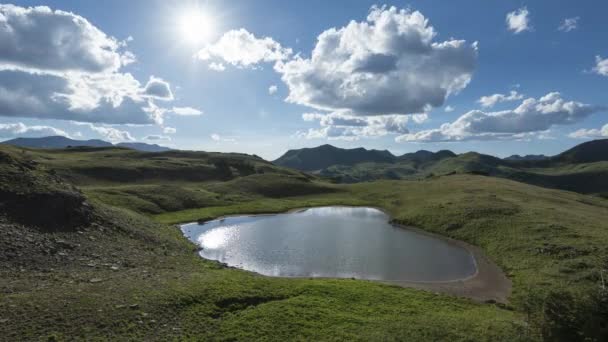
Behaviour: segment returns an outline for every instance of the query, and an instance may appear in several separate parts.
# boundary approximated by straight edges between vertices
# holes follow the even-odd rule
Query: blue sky
[[[472,150],[502,156],[513,154],[554,154],[586,140],[608,136],[606,101],[608,86],[607,3],[603,1],[396,1],[379,3],[371,1],[175,1],[93,1],[16,1],[13,7],[1,9],[0,39],[12,39],[13,45],[0,50],[0,78],[0,139],[44,135],[53,131],[78,139],[137,140],[186,149],[245,152],[273,159],[290,149],[330,143],[337,146],[388,149],[397,154],[423,149],[463,152]],[[70,32],[70,39],[51,44],[43,39],[56,39],[56,35],[37,34],[38,42],[24,39],[33,30],[22,22],[25,17],[43,32]],[[74,28],[71,23],[54,17],[71,18],[66,14],[36,12],[28,6],[45,6],[84,18],[87,23]],[[343,47],[320,51],[319,35],[333,28]],[[52,65],[18,55],[22,51],[42,51],[58,61]],[[89,24],[117,44],[108,48],[97,36],[86,33]],[[154,119],[147,119],[149,105],[156,106]],[[123,61],[113,65],[105,63],[116,55]],[[120,105],[108,105],[109,99],[124,98]],[[462,41],[444,50],[437,44]],[[480,97],[503,94],[486,99],[485,107],[479,102]],[[46,105],[29,107],[32,98]],[[311,59],[312,51],[317,51],[321,62]],[[110,74],[126,83],[111,83]],[[101,50],[86,51],[97,43]],[[211,70],[210,66],[221,66],[222,71]],[[435,36],[425,36],[432,27]],[[270,86],[276,86],[276,93],[270,94]],[[37,50],[27,50],[36,42]],[[507,18],[513,12],[511,27]]]

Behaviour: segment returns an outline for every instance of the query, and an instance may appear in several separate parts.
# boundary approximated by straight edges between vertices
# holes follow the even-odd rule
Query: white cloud
[[[4,70],[0,72],[0,116],[15,117],[28,117],[42,119],[49,119],[72,120],[85,122],[100,122],[114,124],[152,124],[162,122],[163,111],[152,103],[142,98],[137,94],[140,90],[138,82],[128,74],[81,75],[74,78],[68,78],[52,75],[42,75],[25,72]]]
[[[204,113],[200,110],[195,108],[189,107],[172,107],[171,112],[177,115],[184,116],[199,116],[203,114]]]
[[[122,41],[107,35],[84,18],[75,14],[43,7],[21,7],[10,5],[0,5],[0,61],[0,116],[69,120],[114,124],[160,124],[167,110],[154,104],[153,99],[173,99],[168,83],[152,77],[145,87],[129,73],[119,72],[122,67],[135,61],[135,55],[125,50],[130,39]]]
[[[258,38],[246,30],[242,28],[241,29],[228,31],[215,43],[207,46],[198,52],[197,56],[200,60],[209,61],[216,59],[240,68],[254,67],[261,62],[274,62],[287,59],[292,53],[292,49],[284,48],[270,37]]]
[[[311,121],[320,120],[327,114],[317,113],[303,113],[302,115],[302,119],[305,121]]]
[[[449,105],[445,107],[444,110],[447,113],[452,112],[456,109],[455,108]]]
[[[531,30],[529,14],[530,14],[526,7],[523,7],[515,11],[508,13],[506,17],[506,21],[508,29],[516,34],[522,33],[522,32]]]
[[[173,100],[173,94],[170,88],[169,83],[160,78],[155,77],[151,76],[149,80],[144,89],[144,94],[153,98],[161,100]]]
[[[496,105],[497,103],[520,100],[524,98],[524,94],[520,94],[516,91],[511,91],[509,95],[501,94],[495,94],[487,96],[482,96],[477,102],[481,104],[482,107],[486,108],[490,108]]]
[[[72,124],[74,125],[87,127],[99,135],[105,140],[115,143],[131,141],[136,141],[129,132],[125,130],[121,130],[114,127],[109,126],[105,125],[95,125],[91,123],[83,122],[79,122],[73,121]]]
[[[0,138],[9,138],[17,136],[22,137],[36,137],[57,136],[61,136],[70,137],[69,134],[62,130],[49,126],[37,125],[29,126],[20,122],[18,123],[14,123],[6,124],[0,123]]]
[[[279,88],[275,85],[271,85],[268,89],[268,91],[269,95],[273,95],[277,93],[278,89]]]
[[[435,43],[436,31],[419,11],[399,10],[394,7],[372,7],[366,21],[361,22],[351,21],[346,27],[329,29],[321,33],[309,59],[298,56],[286,62],[279,61],[275,66],[289,90],[287,101],[330,112],[347,111],[355,115],[411,114],[425,112],[434,107],[442,106],[446,98],[466,87],[471,79],[477,59],[477,44],[468,44],[462,40],[449,40]]]
[[[413,115],[389,115],[362,117],[338,112],[328,114],[316,113],[303,113],[302,117],[304,121],[319,121],[320,128],[312,128],[307,131],[302,132],[298,132],[294,135],[299,138],[314,139],[326,138],[332,140],[356,140],[366,137],[375,137],[384,136],[390,134],[405,134],[409,132],[407,125],[411,119],[417,122],[424,121],[427,117],[417,117]]]
[[[10,65],[18,68],[60,72],[84,72],[88,73],[109,72],[115,72],[127,61],[133,60],[133,55],[120,51],[122,46],[115,38],[108,36],[82,17],[69,12],[51,10],[49,7],[42,6],[25,8],[11,5],[0,5],[0,64]]]
[[[223,63],[222,63],[213,62],[208,65],[208,68],[211,70],[220,72],[225,71],[226,68],[225,67]]]
[[[149,135],[145,137],[144,136],[144,140],[153,141],[171,141],[171,137],[163,135]]]
[[[120,130],[112,127],[98,126],[91,126],[91,128],[103,137],[113,143],[128,141],[135,141],[135,140],[128,131]]]
[[[177,131],[177,129],[172,127],[164,127],[163,132],[163,133],[168,134],[175,134]]]
[[[327,126],[317,129],[312,129],[312,128],[307,131],[301,132],[296,132],[295,138],[312,139],[344,140],[349,141],[359,140],[360,136],[352,127],[345,127]]]
[[[233,142],[233,143],[237,141],[235,138],[225,137],[222,136],[216,133],[214,133],[210,135],[210,137],[211,139],[216,142]]]
[[[580,19],[580,17],[574,17],[570,18],[565,18],[562,22],[558,28],[558,30],[565,32],[569,32],[576,29],[578,26],[578,22]]]
[[[608,76],[608,58],[604,59],[603,60],[601,56],[596,56],[596,65],[593,69],[594,72],[600,75],[604,76]]]
[[[415,123],[420,124],[428,120],[428,114],[426,113],[422,113],[418,114],[414,114],[410,116]]]
[[[570,138],[583,139],[588,139],[608,137],[608,123],[601,128],[599,129],[580,129],[576,131],[571,133],[568,135]]]
[[[573,101],[564,101],[559,93],[554,92],[537,99],[531,98],[524,100],[516,109],[494,112],[485,112],[478,110],[471,111],[463,115],[454,122],[443,124],[440,128],[420,131],[415,133],[402,135],[396,139],[401,142],[408,141],[433,142],[440,141],[484,140],[501,139],[517,139],[548,131],[553,125],[565,125],[577,123],[603,108]]]

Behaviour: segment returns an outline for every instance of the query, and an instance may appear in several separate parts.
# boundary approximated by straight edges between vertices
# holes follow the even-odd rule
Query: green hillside
[[[363,148],[349,149],[342,149],[329,145],[323,145],[315,148],[307,148],[296,150],[290,150],[278,159],[273,162],[277,165],[288,167],[305,171],[313,171],[323,169],[333,165],[352,165],[365,162],[374,162],[381,163],[392,162],[397,158],[388,151],[368,150]]]
[[[499,178],[463,174],[408,181],[382,181],[345,185],[331,184],[306,174],[273,165],[253,156],[196,152],[143,153],[125,149],[35,150],[0,147],[2,157],[0,203],[0,336],[9,340],[260,340],[439,340],[462,341],[605,340],[608,296],[600,288],[603,270],[608,267],[607,239],[608,201],[600,198],[534,186]],[[229,214],[285,211],[292,208],[335,204],[383,207],[396,221],[477,245],[505,271],[514,284],[509,304],[480,303],[464,298],[372,282],[352,280],[270,278],[230,268],[197,257],[196,249],[173,224]],[[70,201],[71,205],[53,222],[27,220],[41,211],[40,198]],[[470,163],[493,161],[469,155]],[[10,204],[18,198],[21,209]]]
[[[415,180],[439,175],[462,174],[474,174],[500,177],[540,186],[603,196],[608,195],[608,139],[584,143],[554,157],[542,158],[510,158],[502,159],[473,152],[457,155],[449,151],[441,151],[434,153],[424,150],[403,155],[390,162],[363,162],[350,165],[327,161],[324,164],[332,164],[318,171],[318,175],[338,183],[354,183],[381,180]]]

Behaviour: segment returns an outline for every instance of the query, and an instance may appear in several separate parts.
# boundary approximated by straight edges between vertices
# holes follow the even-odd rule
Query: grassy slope
[[[533,162],[519,162],[505,161],[489,156],[472,153],[466,153],[453,158],[449,158],[438,161],[431,161],[423,163],[414,163],[410,161],[399,161],[393,164],[383,163],[363,163],[350,166],[335,165],[321,171],[322,176],[344,183],[352,183],[385,179],[398,179],[411,180],[422,179],[434,175],[463,174],[482,174],[505,178],[540,186],[591,194],[608,195],[608,162],[603,161],[575,164],[567,163],[566,161],[540,162],[541,167]]]
[[[574,287],[584,288],[597,286],[600,277],[599,270],[605,266],[608,250],[604,243],[608,238],[608,230],[605,225],[608,214],[608,201],[580,194],[536,187],[512,181],[489,177],[466,175],[455,175],[419,181],[384,181],[336,186],[337,192],[322,196],[254,200],[227,206],[212,207],[159,214],[154,217],[160,222],[167,223],[187,222],[235,213],[277,212],[297,207],[329,204],[368,205],[384,208],[399,222],[413,225],[444,235],[463,240],[482,247],[490,257],[502,266],[513,279],[515,286],[513,299],[517,302],[531,288],[544,289]]]
[[[451,176],[418,181],[387,181],[346,186],[328,185],[278,169],[263,175],[256,174],[226,182],[217,180],[203,181],[145,179],[144,183],[123,183],[74,175],[88,197],[92,199],[99,217],[96,224],[77,233],[40,233],[29,228],[7,225],[22,236],[24,231],[36,241],[65,239],[79,246],[67,252],[67,260],[60,255],[40,256],[42,263],[23,265],[8,261],[0,270],[0,335],[13,339],[36,339],[48,336],[127,339],[142,338],[166,340],[172,337],[203,339],[303,339],[515,340],[537,338],[538,330],[525,328],[525,306],[540,292],[565,289],[582,292],[597,286],[599,271],[605,264],[608,253],[603,243],[607,238],[608,202],[588,196],[539,188],[505,180],[476,176]],[[222,268],[195,255],[193,246],[184,240],[177,229],[150,221],[135,210],[154,217],[160,223],[175,223],[236,213],[281,211],[291,208],[328,204],[374,205],[384,208],[397,220],[477,244],[507,271],[514,281],[513,312],[491,304],[476,304],[467,300],[369,282],[346,280],[319,280],[266,278],[242,271]],[[45,167],[67,172],[62,153],[50,154],[31,152]],[[69,162],[92,163],[97,156],[80,153]],[[115,205],[129,209],[113,209],[107,205]],[[193,198],[191,202],[182,200],[187,195]],[[130,167],[128,159],[121,164]]]

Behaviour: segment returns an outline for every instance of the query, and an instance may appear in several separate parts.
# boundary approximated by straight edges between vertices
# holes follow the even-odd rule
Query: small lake
[[[476,271],[475,260],[469,251],[449,241],[392,225],[387,215],[381,211],[373,208],[329,207],[319,207],[284,214],[252,216],[236,216],[210,221],[203,224],[194,223],[181,226],[183,233],[202,248],[200,254],[203,258],[218,261],[234,267],[256,272],[268,276],[299,277],[355,278],[359,279],[393,281],[432,282],[459,280],[472,276]]]

